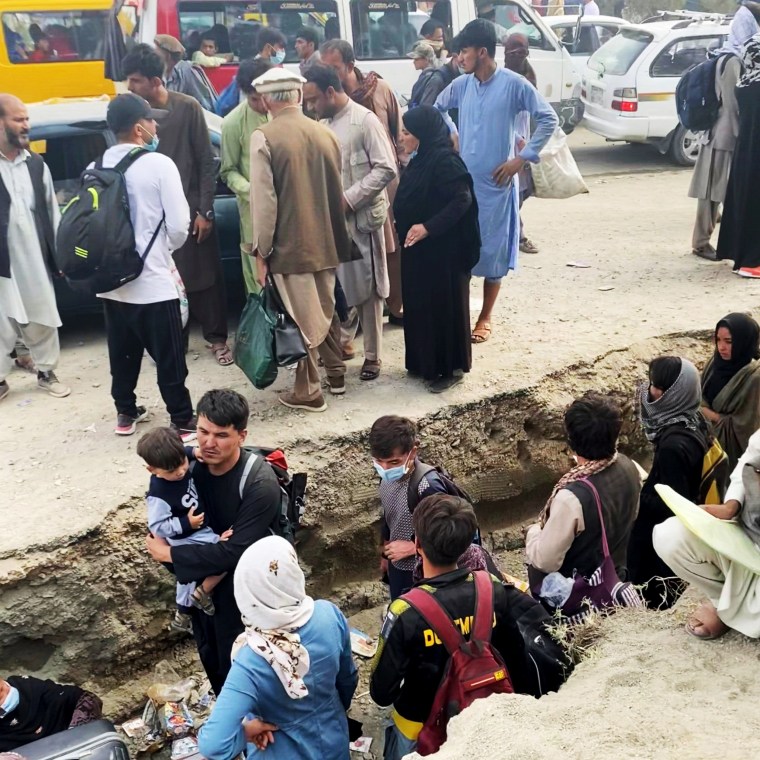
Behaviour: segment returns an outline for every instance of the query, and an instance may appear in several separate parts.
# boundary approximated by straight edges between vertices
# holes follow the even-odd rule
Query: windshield
[[[353,32],[353,46],[358,59],[393,59],[404,58],[420,37],[423,25],[431,19],[438,20],[443,27],[445,39],[451,39],[451,10],[449,0],[440,0],[436,2],[400,0],[350,0],[351,20]]]
[[[257,2],[180,2],[179,7],[179,22],[181,39],[186,48],[189,59],[200,48],[200,36],[211,31],[219,53],[233,53],[235,61],[254,57],[257,53],[256,37],[263,26],[277,28],[286,38],[286,61],[295,63],[298,59],[295,49],[295,42],[299,29],[304,26],[314,28],[322,41],[340,36],[338,24],[337,3],[333,0],[261,0]]]
[[[620,33],[607,42],[592,55],[587,64],[589,68],[602,74],[621,76],[627,73],[635,61],[652,41],[654,37],[649,33],[638,30],[622,29]]]

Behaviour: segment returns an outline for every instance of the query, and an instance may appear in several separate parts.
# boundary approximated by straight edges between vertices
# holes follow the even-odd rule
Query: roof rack
[[[685,28],[694,23],[698,23],[729,24],[733,16],[729,14],[711,13],[688,11],[677,11],[662,10],[657,11],[655,15],[646,18],[640,23],[649,23],[667,21],[677,21],[682,22],[675,25],[674,28]]]

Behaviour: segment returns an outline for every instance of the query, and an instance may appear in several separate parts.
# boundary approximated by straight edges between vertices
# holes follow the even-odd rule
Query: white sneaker
[[[61,398],[70,395],[71,389],[60,382],[52,370],[47,372],[37,372],[38,382],[38,387],[47,391],[52,397]]]

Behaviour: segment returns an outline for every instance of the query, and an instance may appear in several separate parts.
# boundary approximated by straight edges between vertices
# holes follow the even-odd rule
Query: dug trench
[[[145,517],[142,499],[136,496],[115,507],[99,527],[65,545],[51,544],[20,555],[0,556],[0,673],[27,673],[85,685],[104,695],[111,717],[123,716],[143,700],[146,681],[156,661],[168,657],[180,664],[192,661],[192,645],[166,632],[173,604],[174,584],[169,574],[149,559],[144,550]],[[534,517],[552,484],[571,464],[565,439],[561,416],[572,399],[591,389],[613,397],[622,407],[624,421],[619,450],[645,457],[648,448],[637,423],[634,404],[635,388],[646,376],[646,362],[663,353],[683,355],[701,363],[709,353],[709,335],[697,332],[663,336],[616,350],[548,376],[533,386],[499,394],[467,405],[446,407],[418,421],[423,459],[443,464],[474,497],[486,545],[506,561],[508,571],[519,574],[524,524]],[[292,469],[309,471],[308,506],[299,551],[312,594],[333,599],[349,615],[379,605],[387,592],[378,579],[378,531],[379,501],[367,449],[367,430],[353,436],[327,436],[288,447]]]

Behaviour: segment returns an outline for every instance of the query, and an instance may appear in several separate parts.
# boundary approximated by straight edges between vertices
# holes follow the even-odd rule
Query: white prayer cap
[[[258,93],[262,94],[278,92],[284,92],[301,89],[306,80],[298,74],[294,73],[283,68],[271,68],[252,82],[252,86]]]

